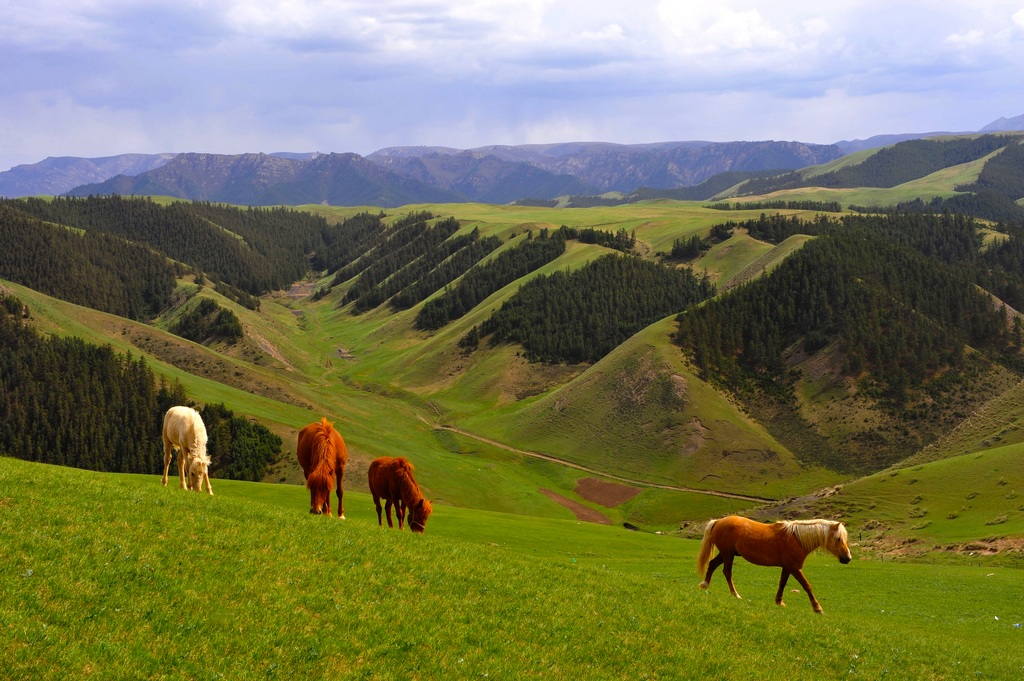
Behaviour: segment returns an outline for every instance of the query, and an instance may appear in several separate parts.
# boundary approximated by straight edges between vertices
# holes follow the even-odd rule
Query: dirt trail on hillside
[[[460,434],[503,449],[527,456],[544,460],[586,472],[601,477],[615,480],[635,486],[670,490],[674,491],[687,492],[748,501],[756,503],[773,502],[778,500],[763,497],[713,490],[691,488],[683,486],[664,484],[638,480],[602,471],[543,453],[519,449],[455,427],[431,424],[421,416],[421,420],[436,428]]]

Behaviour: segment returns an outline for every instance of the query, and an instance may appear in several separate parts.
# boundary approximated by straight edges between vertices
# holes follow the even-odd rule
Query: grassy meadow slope
[[[941,136],[925,140],[914,140],[849,154],[826,164],[804,168],[791,175],[803,179],[803,187],[760,192],[756,195],[743,196],[742,200],[836,201],[845,207],[856,206],[888,206],[919,199],[926,203],[934,199],[946,199],[963,193],[963,188],[976,182],[990,160],[1002,153],[1006,146],[992,150],[994,145],[1020,142],[1021,132],[1008,132],[995,135],[976,135]],[[839,189],[813,185],[817,177],[824,186],[837,173],[841,174],[858,171],[858,166],[872,168],[874,181],[894,172],[902,173],[903,181],[894,185],[874,186],[857,186],[857,182],[840,181]],[[734,198],[746,191],[744,182],[717,196],[715,200]],[[908,177],[907,168],[917,168],[917,177]],[[978,157],[963,160],[972,154]],[[865,185],[876,184],[868,180]]]
[[[847,477],[801,462],[735,403],[697,377],[670,340],[676,324],[669,318],[653,324],[593,366],[529,364],[514,345],[483,348],[467,356],[456,341],[512,295],[524,279],[505,286],[464,317],[431,334],[415,329],[413,322],[420,306],[394,314],[384,306],[356,316],[339,303],[352,282],[342,283],[320,301],[308,296],[318,283],[314,275],[291,289],[265,295],[256,313],[204,287],[197,293],[236,313],[247,335],[238,345],[200,346],[154,328],[58,301],[17,286],[10,287],[30,305],[37,327],[144,354],[161,376],[180,381],[199,402],[223,402],[235,412],[260,420],[284,439],[284,456],[266,481],[302,483],[302,475],[292,457],[297,429],[324,414],[334,421],[348,441],[352,455],[345,488],[365,491],[365,468],[376,455],[405,455],[417,462],[419,483],[438,504],[565,519],[575,517],[567,506],[601,514],[606,521],[668,531],[707,517],[750,508],[757,498],[783,499],[846,481]],[[762,210],[718,211],[694,203],[661,200],[626,206],[568,209],[472,204],[416,205],[391,212],[390,221],[417,210],[458,217],[463,233],[479,228],[481,235],[502,237],[505,249],[525,238],[526,231],[565,225],[634,232],[643,257],[670,250],[674,240],[706,235],[713,224],[756,218]],[[774,247],[739,230],[693,263],[723,288],[760,276],[809,239],[799,234]],[[610,251],[604,247],[572,241],[563,255],[539,270],[540,274],[576,268]],[[811,383],[798,387],[807,413],[827,414],[834,397]],[[611,502],[587,491],[594,477],[633,488],[631,497]],[[311,206],[310,210],[338,220],[360,209]],[[747,498],[701,494],[672,488],[722,492]],[[196,287],[189,277],[178,286],[183,296]],[[177,314],[172,309],[156,325],[165,326]],[[813,217],[814,211],[789,211],[783,213]]]
[[[1002,559],[1021,566],[1022,556],[1020,549],[1005,551],[1014,546],[1013,537],[1024,535],[1024,444],[1018,443],[978,451],[926,463],[885,470],[838,487],[825,497],[811,502],[805,512],[827,514],[840,512],[855,531],[854,537],[872,551],[886,555],[938,559],[942,552],[954,551],[969,556],[1001,554]]]
[[[998,151],[984,158],[939,170],[920,178],[889,188],[864,187],[850,188],[833,188],[811,187],[780,190],[757,196],[743,196],[739,201],[779,200],[796,201],[837,201],[843,206],[887,206],[920,198],[926,202],[936,197],[947,198],[959,194],[955,187],[976,181],[986,161]]]
[[[730,597],[720,574],[704,593],[693,570],[697,542],[594,525],[440,507],[422,536],[377,527],[369,498],[349,493],[347,522],[309,516],[301,487],[220,481],[213,497],[161,487],[157,477],[100,474],[0,458],[0,631],[0,665],[11,678],[379,678],[690,678],[775,679],[812,678],[1019,678],[1024,671],[1020,624],[1024,619],[1024,572],[996,567],[927,565],[856,559],[844,567],[829,555],[813,554],[804,569],[826,613],[814,614],[802,593],[787,593],[788,609],[772,604],[778,571],[738,562],[734,573],[743,600]]]

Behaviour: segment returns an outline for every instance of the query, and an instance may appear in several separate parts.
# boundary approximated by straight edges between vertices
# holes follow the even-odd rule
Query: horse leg
[[[189,488],[187,484],[184,469],[184,464],[186,456],[186,449],[183,447],[179,447],[178,454],[178,464],[179,474],[180,488],[187,491]]]
[[[404,522],[406,514],[406,507],[404,502],[402,499],[398,499],[395,504],[396,513],[398,524],[400,530],[404,529]]]
[[[380,502],[380,498],[374,494],[373,497],[377,515],[378,517],[378,525],[382,527],[382,507]]]
[[[734,597],[738,598],[742,598],[736,591],[732,578],[732,569],[734,554],[731,553],[726,555],[724,559],[723,572],[731,592]]]
[[[336,490],[338,514],[338,519],[345,519],[343,503],[343,471],[342,474],[337,477]]]
[[[388,520],[389,528],[393,528],[394,526],[392,520],[392,508],[393,502],[389,499],[387,499],[385,505],[385,509],[387,520]]]
[[[823,610],[813,593],[811,587],[800,569],[793,570],[793,576],[796,578],[807,594],[810,600],[813,610],[818,613],[822,613]]]
[[[704,580],[698,585],[702,589],[707,590],[709,586],[710,580],[714,572],[723,562],[723,557],[720,551],[719,554],[709,562],[708,568]]]
[[[791,572],[787,568],[783,568],[775,601],[776,604],[782,607],[786,607],[783,598],[784,590]]]
[[[201,491],[203,486],[204,481],[209,495],[213,496],[212,488],[209,477],[208,470],[203,476],[203,480],[200,482],[199,491]]]
[[[167,487],[169,467],[172,455],[172,446],[169,440],[165,437],[163,440],[164,445],[165,465],[162,481],[163,486]]]

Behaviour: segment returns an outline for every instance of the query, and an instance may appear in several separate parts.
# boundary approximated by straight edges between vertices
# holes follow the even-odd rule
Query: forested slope
[[[109,346],[97,346],[78,339],[42,336],[25,323],[32,313],[19,299],[0,290],[0,408],[0,454],[40,462],[94,470],[155,474],[164,472],[161,436],[163,414],[170,406],[192,403],[182,386],[158,379],[144,358],[116,352]],[[257,481],[262,479],[269,465],[280,457],[281,439],[263,426],[237,416],[223,405],[207,405],[201,412],[209,434],[208,451],[213,459],[212,470],[215,476]]]
[[[787,443],[795,450],[838,469],[874,469],[900,460],[925,444],[964,407],[950,409],[966,391],[979,395],[977,378],[996,365],[1015,373],[1021,372],[1021,322],[980,288],[984,284],[1011,297],[1019,291],[1020,272],[1010,254],[1021,247],[1019,235],[1010,235],[1004,244],[981,254],[977,226],[969,217],[905,215],[875,217],[818,218],[812,225],[777,217],[745,223],[750,232],[775,243],[798,230],[819,235],[767,275],[680,316],[677,341],[705,378],[740,396],[769,423],[775,418],[777,435],[786,441],[782,415],[789,414],[789,435],[795,439],[793,428],[819,433],[817,453],[813,438]],[[891,432],[873,434],[866,441],[863,427],[829,439],[822,428],[802,421],[794,391],[810,358],[820,352],[829,354],[836,369],[834,381],[851,381],[859,393],[872,399],[893,418]]]

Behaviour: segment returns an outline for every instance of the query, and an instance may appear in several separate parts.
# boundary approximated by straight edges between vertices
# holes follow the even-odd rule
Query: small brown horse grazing
[[[322,418],[320,422],[316,422],[303,427],[299,433],[297,444],[297,457],[306,478],[306,486],[310,491],[310,513],[332,515],[330,497],[332,488],[336,489],[339,519],[345,519],[343,504],[343,484],[344,470],[348,457],[347,447],[343,439],[326,418]]]
[[[403,523],[407,508],[410,514],[409,521],[410,530],[423,534],[427,520],[432,512],[432,507],[429,501],[424,498],[412,475],[413,465],[405,458],[379,457],[370,464],[368,473],[369,485],[374,501],[378,517],[378,522],[382,527],[382,514],[381,499],[385,499],[387,520],[389,527],[393,527],[391,509],[394,503],[399,529],[403,529]]]
[[[740,599],[732,580],[732,561],[737,555],[756,565],[781,567],[782,571],[775,603],[784,607],[783,594],[789,576],[793,575],[807,593],[814,611],[820,613],[822,609],[801,570],[807,555],[818,548],[824,548],[836,556],[842,564],[848,564],[852,558],[847,542],[847,532],[843,523],[823,519],[788,521],[780,521],[773,524],[764,524],[738,516],[730,516],[708,522],[704,532],[697,561],[698,573],[705,576],[699,588],[707,589],[715,569],[721,564],[732,595]],[[714,560],[709,560],[714,545],[719,550]]]

